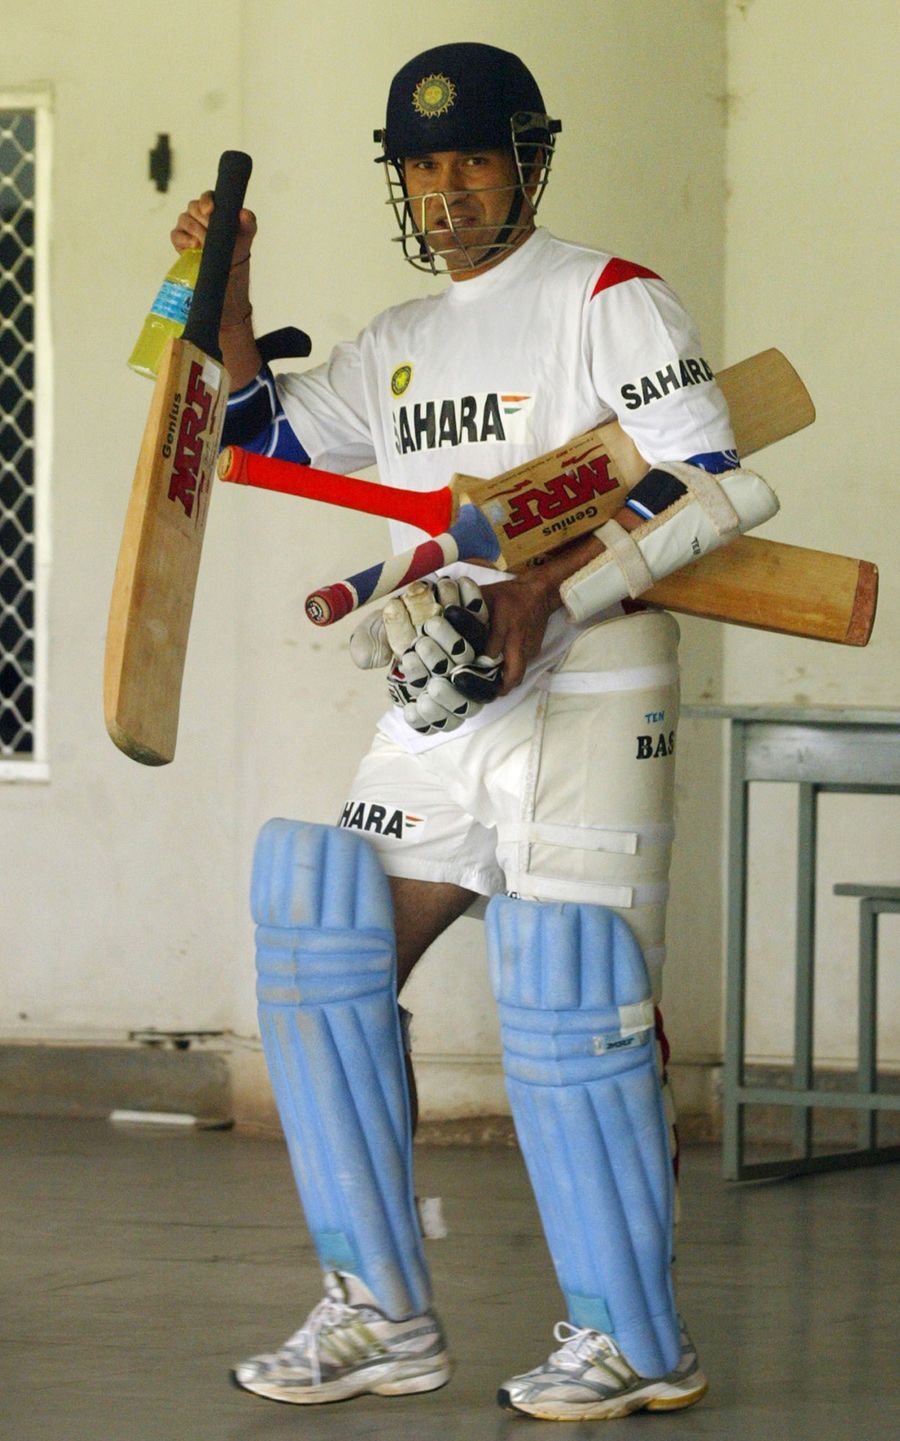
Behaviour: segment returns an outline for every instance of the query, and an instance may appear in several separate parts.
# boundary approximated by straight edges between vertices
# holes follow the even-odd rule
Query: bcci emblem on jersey
[[[400,364],[393,372],[391,379],[391,390],[393,395],[398,398],[405,393],[411,381],[412,375],[412,366],[409,364]]]

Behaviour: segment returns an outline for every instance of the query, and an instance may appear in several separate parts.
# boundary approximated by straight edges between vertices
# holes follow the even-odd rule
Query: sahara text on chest
[[[478,395],[469,395],[441,400],[431,400],[397,407],[393,414],[395,446],[399,455],[467,444],[502,442],[515,438],[510,432],[515,426],[516,417],[523,415],[520,408],[505,415],[502,397],[498,393],[491,392]]]

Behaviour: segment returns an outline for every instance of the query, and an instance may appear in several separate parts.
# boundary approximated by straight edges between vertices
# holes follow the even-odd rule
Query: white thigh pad
[[[660,969],[664,955],[665,918],[674,806],[674,758],[679,702],[677,657],[678,625],[668,613],[648,611],[600,623],[578,636],[559,669],[549,674],[538,706],[518,823],[500,822],[498,852],[510,893],[533,899],[604,905],[621,913],[640,942],[658,997]]]

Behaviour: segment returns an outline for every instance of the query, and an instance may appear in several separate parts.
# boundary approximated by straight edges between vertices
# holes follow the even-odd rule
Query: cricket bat
[[[421,494],[229,447],[221,455],[217,471],[222,480],[276,491],[408,522],[435,536],[448,530],[458,517],[461,504],[471,501],[490,517],[509,568],[515,569],[547,549],[544,522],[559,544],[597,527],[606,518],[584,508],[603,496],[613,515],[627,492],[649,468],[631,439],[615,421],[591,429],[558,449],[491,480],[456,475],[449,486]],[[777,349],[766,350],[721,371],[716,378],[728,404],[739,454],[745,457],[811,424],[816,415],[810,396],[796,371]]]
[[[422,494],[250,453],[235,447],[223,451],[218,468],[221,479],[277,491],[415,524],[440,541],[459,516],[461,499],[480,504],[502,498],[513,527],[529,520],[524,530],[548,550],[597,525],[618,509],[626,492],[646,472],[647,464],[616,422],[602,426],[551,453],[490,482],[456,476],[450,486]],[[836,643],[865,645],[871,633],[877,601],[878,571],[872,563],[753,537],[744,537],[658,583],[641,598],[682,613]],[[780,352],[772,348],[721,371],[716,378],[728,402],[739,453],[744,457],[810,424],[815,418],[814,406],[800,378]],[[415,577],[410,569],[397,580],[380,565],[309,598],[310,619],[325,625],[377,594],[364,595],[366,585],[376,585],[378,595]],[[444,563],[443,555],[420,547],[425,573]],[[578,505],[594,507],[605,498],[610,511],[578,518]],[[607,484],[614,465],[626,488]],[[543,507],[545,527],[533,523]],[[565,523],[575,510],[575,529]]]
[[[877,604],[878,572],[873,563],[837,554],[815,551],[754,536],[743,536],[668,576],[641,594],[638,603],[651,603],[676,612],[807,638],[864,647],[870,638]],[[447,532],[398,557],[313,593],[306,600],[307,617],[316,625],[330,625],[370,599],[384,596],[456,560],[484,559],[477,549],[480,536],[467,531],[465,507],[459,523]]]
[[[630,490],[650,467],[616,421],[582,434],[556,450],[487,481],[457,474],[445,492],[434,493],[434,519],[452,518],[439,535],[430,527],[423,506],[430,496],[413,496],[415,512],[397,499],[406,493],[390,490],[385,513],[426,526],[434,538],[405,553],[313,593],[306,601],[307,616],[318,625],[330,624],[357,608],[456,560],[474,560],[501,570],[521,571],[561,545],[597,528],[619,511]],[[816,414],[801,378],[781,353],[773,348],[722,371],[716,378],[727,400],[739,454],[745,456],[810,424]],[[224,453],[219,474],[271,474],[251,458]],[[333,483],[320,494],[339,503],[358,504],[360,498],[341,500],[340,486]]]
[[[149,766],[170,763],[175,751],[184,664],[201,552],[229,385],[217,339],[239,216],[253,164],[248,154],[228,150],[220,156],[215,199],[187,323],[181,337],[169,343],[155,385],[126,514],[114,582],[107,629],[104,674],[104,710],[107,729],[114,743],[129,757]]]
[[[313,593],[307,600],[307,615],[314,624],[327,626],[361,605],[457,559],[480,559],[500,569],[523,569],[542,554],[610,518],[648,467],[617,424],[611,424],[490,482],[457,476],[445,493],[434,493],[442,509],[428,516],[419,504],[430,496],[413,496],[419,513],[396,510],[392,498],[407,493],[354,480],[356,486],[392,491],[383,510],[369,503],[359,507],[424,526],[449,513],[454,519],[445,532],[402,555]],[[640,600],[685,614],[851,646],[866,646],[873,627],[878,595],[878,570],[871,562],[749,535],[658,581]],[[777,349],[743,360],[717,377],[729,404],[738,451],[745,456],[810,424],[816,415],[803,382]],[[590,511],[589,525],[582,525],[577,507]],[[575,527],[565,523],[575,508]],[[601,436],[599,453],[589,450]]]
[[[745,535],[655,583],[639,599],[672,611],[805,638],[865,647],[870,637],[877,607],[878,569],[872,562]]]

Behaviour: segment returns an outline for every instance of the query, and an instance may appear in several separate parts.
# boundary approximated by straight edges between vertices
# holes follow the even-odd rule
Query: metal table
[[[812,1108],[856,1109],[861,1114],[898,1108],[900,1097],[875,1090],[840,1092],[815,1089],[813,1070],[813,1030],[817,799],[822,792],[900,793],[900,710],[827,707],[688,705],[681,712],[688,717],[728,720],[730,737],[725,1052],[724,1056],[723,1175],[734,1180],[820,1171],[900,1159],[900,1146],[864,1146],[852,1151],[812,1155]],[[746,938],[749,784],[767,781],[796,783],[799,789],[794,1045],[791,1088],[785,1089],[745,1084]],[[745,1107],[755,1103],[793,1108],[793,1156],[771,1161],[748,1164],[744,1158]]]

